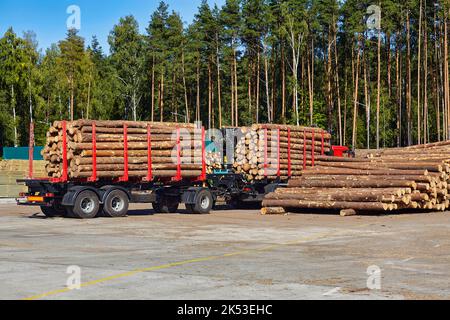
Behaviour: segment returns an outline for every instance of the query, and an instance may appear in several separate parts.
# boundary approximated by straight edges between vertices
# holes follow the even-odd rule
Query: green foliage
[[[448,1],[424,1],[422,46],[425,34],[428,38],[428,52],[422,52],[422,61],[418,61],[419,0],[398,1],[390,0],[369,1],[365,0],[226,0],[222,8],[209,5],[207,0],[202,0],[192,24],[185,25],[182,17],[163,1],[150,16],[145,34],[141,34],[136,19],[132,16],[123,17],[113,26],[109,35],[110,53],[105,53],[94,35],[88,47],[75,30],[69,30],[65,38],[40,53],[34,32],[28,31],[20,38],[10,27],[0,39],[0,145],[27,145],[29,119],[35,120],[36,142],[44,143],[46,130],[55,120],[70,119],[70,102],[73,97],[74,118],[114,119],[149,119],[169,121],[193,121],[198,118],[208,125],[218,125],[219,93],[222,110],[222,125],[233,125],[231,106],[237,100],[239,125],[249,125],[256,121],[268,121],[272,105],[274,122],[307,125],[312,124],[330,130],[337,144],[339,120],[344,126],[345,143],[350,145],[353,129],[353,111],[356,71],[359,79],[356,127],[356,147],[375,147],[377,90],[377,32],[366,28],[368,5],[379,4],[382,10],[381,40],[380,144],[387,147],[396,146],[399,135],[401,144],[406,144],[406,79],[406,13],[409,12],[411,28],[411,122],[413,141],[417,140],[417,107],[423,113],[423,100],[428,98],[428,135],[433,141],[443,137],[443,21],[448,18]],[[428,92],[422,92],[421,103],[417,106],[417,69],[420,62],[423,87],[424,71],[424,56],[428,61]],[[234,60],[237,65],[237,99],[232,99],[234,84]],[[370,126],[366,124],[365,100],[370,100]],[[397,80],[396,57],[397,51],[401,70]],[[361,57],[360,70],[355,70],[358,53]],[[311,116],[310,111],[310,90],[314,90]],[[338,119],[338,88],[342,115]],[[364,67],[367,71],[367,80],[363,75]],[[331,53],[331,68],[327,63]],[[336,44],[337,57],[333,51]]]

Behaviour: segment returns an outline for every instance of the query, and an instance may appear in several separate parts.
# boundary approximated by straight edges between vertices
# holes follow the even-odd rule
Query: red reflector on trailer
[[[51,198],[55,197],[55,194],[52,193],[48,193],[44,195],[46,196],[44,197]]]

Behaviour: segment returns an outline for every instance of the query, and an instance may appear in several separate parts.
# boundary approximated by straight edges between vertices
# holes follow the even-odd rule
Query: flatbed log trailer
[[[111,217],[123,217],[127,215],[130,203],[150,203],[156,213],[176,213],[181,203],[185,204],[187,212],[197,214],[208,214],[213,208],[218,198],[237,208],[246,207],[250,205],[260,205],[265,195],[280,187],[285,186],[287,182],[280,177],[253,182],[248,182],[242,174],[236,174],[232,168],[232,163],[226,163],[223,170],[218,170],[211,174],[206,174],[206,154],[205,129],[202,127],[202,173],[200,177],[187,179],[183,177],[181,170],[180,150],[178,146],[178,166],[176,176],[169,178],[154,178],[152,174],[151,145],[149,138],[148,167],[148,175],[143,179],[133,178],[128,176],[128,168],[125,164],[123,176],[117,179],[98,179],[95,164],[92,177],[80,179],[68,179],[67,141],[66,132],[63,129],[63,173],[61,178],[33,178],[32,165],[30,165],[29,179],[17,179],[17,183],[27,185],[28,191],[17,198],[17,204],[24,206],[39,206],[44,214],[49,217],[55,217],[59,216],[86,219],[94,218],[98,216]],[[226,137],[224,147],[230,148],[229,139],[235,139],[234,129],[228,128],[223,130]],[[128,162],[128,145],[124,142],[124,161]],[[126,125],[124,125],[124,141],[127,141],[126,132]],[[94,140],[93,145],[93,155],[96,153]],[[30,164],[34,160],[30,152]],[[231,147],[235,145],[233,140]]]

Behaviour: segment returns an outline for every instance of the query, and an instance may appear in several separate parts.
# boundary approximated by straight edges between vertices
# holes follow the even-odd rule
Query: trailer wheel
[[[187,211],[190,213],[197,214],[209,214],[214,205],[214,201],[211,192],[208,190],[204,189],[199,192],[196,196],[195,200],[195,204],[186,204]]]
[[[104,202],[103,208],[103,212],[106,217],[116,218],[120,217],[124,217],[127,215],[129,206],[129,200],[127,194],[121,190],[114,190],[109,193]]]
[[[45,216],[50,218],[55,217],[61,217],[65,216],[66,212],[65,208],[61,206],[58,204],[53,204],[53,205],[49,207],[47,206],[42,206],[40,207],[42,212]]]
[[[175,213],[178,211],[179,205],[179,200],[173,198],[167,197],[162,197],[159,202],[154,202],[153,201],[152,206],[156,213],[167,213],[165,214],[171,213]]]
[[[80,193],[77,197],[75,201],[74,207],[69,209],[70,215],[75,218],[84,219],[91,219],[97,216],[100,208],[99,199],[96,193],[92,191],[87,190]]]

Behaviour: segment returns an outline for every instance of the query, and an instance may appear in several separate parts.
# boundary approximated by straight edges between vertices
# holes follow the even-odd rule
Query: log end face
[[[357,214],[356,210],[352,209],[344,209],[340,211],[340,216],[343,217],[353,216],[357,215]]]
[[[286,214],[286,212],[284,208],[280,207],[265,207],[261,209],[261,214],[264,215],[285,214]]]

